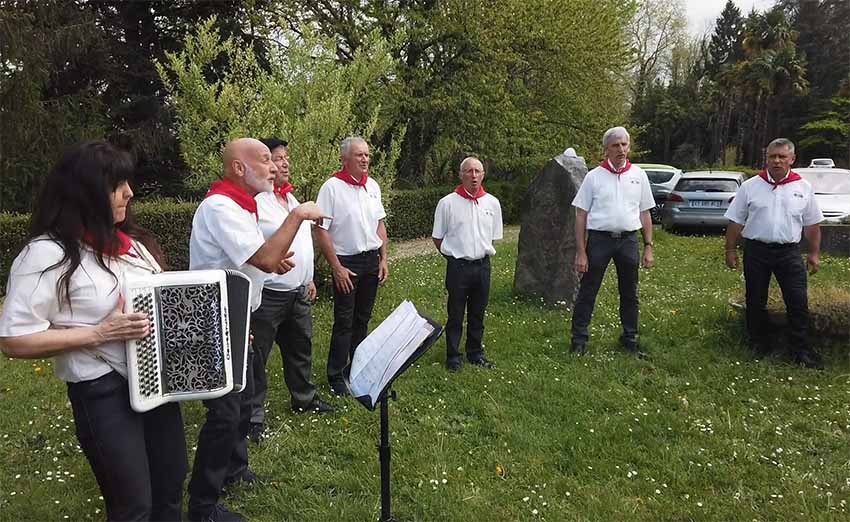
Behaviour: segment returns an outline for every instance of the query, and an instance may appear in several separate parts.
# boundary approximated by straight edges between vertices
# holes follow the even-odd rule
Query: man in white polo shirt
[[[346,368],[360,342],[366,337],[379,284],[384,282],[388,276],[387,251],[387,234],[384,222],[386,213],[382,204],[380,187],[368,174],[370,159],[368,144],[360,137],[349,137],[342,141],[340,149],[343,168],[321,186],[317,199],[317,205],[332,218],[316,229],[316,239],[333,272],[334,290],[334,321],[327,367],[328,382],[334,394],[340,396],[349,394],[344,382]]]
[[[224,179],[213,184],[194,215],[190,243],[190,268],[194,270],[207,269],[236,269],[248,276],[252,284],[252,310],[259,308],[264,281],[269,273],[284,273],[292,268],[290,247],[303,220],[315,220],[324,217],[314,203],[305,203],[294,209],[276,231],[266,240],[258,223],[257,205],[254,196],[261,192],[272,191],[276,171],[269,149],[258,140],[243,138],[228,143],[223,151]],[[245,519],[240,515],[218,503],[224,484],[238,481],[255,482],[258,477],[249,469],[246,440],[251,412],[249,404],[252,388],[252,374],[248,371],[245,390],[241,393],[232,393],[216,399],[204,401],[207,411],[206,420],[198,436],[198,443],[189,488],[189,519],[208,521],[239,521]],[[249,369],[252,357],[249,352]]]
[[[759,356],[771,352],[766,305],[771,274],[775,276],[783,295],[789,323],[790,351],[795,361],[809,368],[823,368],[821,356],[809,346],[808,331],[807,273],[799,248],[801,233],[805,234],[808,245],[807,263],[812,274],[819,269],[820,224],[824,217],[817,205],[811,185],[791,170],[795,157],[795,148],[792,142],[781,137],[772,141],[767,148],[766,169],[743,183],[725,215],[730,220],[726,234],[726,265],[733,269],[738,267],[737,246],[740,236],[744,238],[744,270],[746,293],[746,321],[750,345]]]
[[[474,157],[467,157],[460,165],[461,184],[450,194],[441,199],[436,208],[432,236],[435,246],[447,259],[446,277],[445,282],[448,293],[447,311],[448,317],[445,329],[447,350],[447,368],[451,371],[460,371],[464,362],[459,347],[463,329],[464,313],[468,316],[466,343],[466,356],[471,364],[485,368],[494,368],[494,364],[484,356],[483,343],[485,309],[488,303],[491,273],[490,257],[496,253],[492,242],[503,238],[503,228],[501,208],[498,199],[485,192],[483,185],[485,173],[482,162]]]
[[[628,351],[640,357],[647,356],[638,343],[638,274],[640,265],[649,268],[654,263],[651,219],[649,211],[655,204],[646,172],[629,162],[630,136],[624,127],[614,127],[605,132],[602,142],[605,159],[600,166],[588,172],[572,204],[576,209],[576,251],[574,268],[582,277],[572,317],[571,352],[581,355],[586,352],[589,335],[588,330],[598,292],[609,263],[613,259],[617,272],[619,296],[619,313],[623,331],[619,341]],[[642,231],[644,250],[642,263],[636,233]]]
[[[276,341],[281,353],[285,383],[291,395],[291,410],[297,413],[309,411],[332,412],[334,408],[320,399],[312,379],[312,304],[316,296],[316,288],[313,282],[314,266],[314,253],[310,221],[304,221],[291,245],[293,269],[284,274],[272,274],[265,280],[261,306],[251,315],[251,331],[254,337],[253,346],[255,353],[253,368],[254,376],[254,390],[249,438],[258,443],[264,430],[265,410],[264,405],[268,387],[266,366],[273,345]],[[265,238],[271,237],[299,203],[293,194],[293,186],[290,182],[288,142],[275,138],[260,140],[270,149],[277,172],[273,192],[262,192],[255,197],[258,207],[260,227]]]

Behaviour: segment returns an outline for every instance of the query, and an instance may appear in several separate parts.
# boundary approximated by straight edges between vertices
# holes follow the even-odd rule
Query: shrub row
[[[162,200],[136,203],[134,207],[138,223],[156,235],[166,254],[169,267],[175,270],[188,268],[188,246],[192,220],[197,202],[179,202]],[[386,199],[388,234],[395,239],[408,239],[431,235],[434,211],[439,199],[451,191],[454,187],[430,187],[416,190],[388,191]],[[0,279],[2,283],[0,294],[5,294],[5,283],[11,263],[22,247],[29,223],[29,215],[19,215],[0,214]],[[524,190],[506,182],[487,183],[487,190],[500,199],[505,223],[518,223],[520,205]]]

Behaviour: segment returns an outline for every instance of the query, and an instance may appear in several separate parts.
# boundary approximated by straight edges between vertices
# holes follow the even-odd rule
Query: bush
[[[168,200],[153,200],[134,204],[134,210],[138,224],[151,231],[156,237],[165,253],[168,266],[170,270],[187,270],[189,265],[189,240],[193,215],[199,202],[179,202]],[[408,239],[430,236],[432,230],[434,211],[439,200],[453,190],[453,185],[401,191],[388,191],[384,193],[387,218],[388,233],[392,239]],[[0,278],[3,282],[0,295],[5,295],[5,285],[11,264],[23,246],[29,223],[29,215],[0,214]],[[525,190],[510,182],[487,182],[487,190],[499,199],[503,210],[503,219],[506,224],[518,222],[520,205]],[[317,275],[321,270],[321,266],[317,266]]]

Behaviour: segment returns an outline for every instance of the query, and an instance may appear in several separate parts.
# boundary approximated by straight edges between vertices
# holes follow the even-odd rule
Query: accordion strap
[[[127,255],[121,256],[119,260],[125,263],[152,273],[160,273],[163,271],[153,256],[141,243],[134,239],[131,239],[131,244],[132,248],[138,255],[138,257],[134,257]]]

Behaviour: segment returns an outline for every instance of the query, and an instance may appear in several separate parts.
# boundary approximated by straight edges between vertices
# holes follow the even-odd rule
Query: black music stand
[[[374,411],[378,403],[380,404],[380,420],[381,428],[380,441],[377,447],[378,449],[381,472],[381,515],[380,522],[397,522],[391,513],[391,499],[390,470],[391,448],[389,440],[389,419],[388,404],[390,399],[397,400],[397,393],[391,389],[393,382],[424,354],[437,340],[443,332],[443,327],[431,319],[420,314],[435,330],[427,337],[389,380],[379,395],[378,399],[374,405],[369,395],[354,398],[370,411]]]

